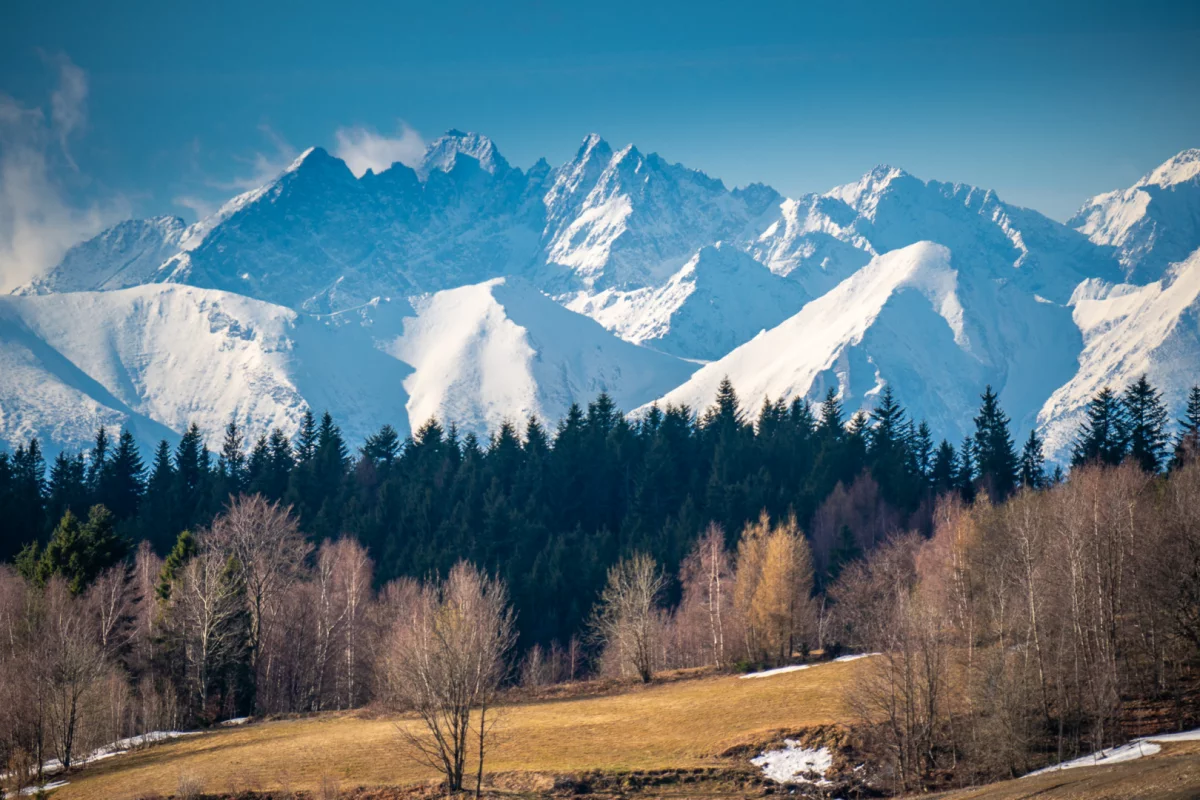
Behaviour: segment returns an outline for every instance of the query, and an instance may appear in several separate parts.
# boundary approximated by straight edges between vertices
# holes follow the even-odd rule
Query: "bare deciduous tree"
[[[608,570],[607,582],[591,618],[592,633],[616,659],[623,672],[628,666],[644,682],[649,682],[653,675],[660,631],[662,623],[658,606],[665,579],[655,560],[644,553],[636,553],[622,560]]]
[[[443,773],[450,792],[461,792],[472,752],[476,758],[477,797],[482,783],[485,754],[495,715],[489,716],[499,687],[507,672],[507,655],[516,640],[505,585],[464,562],[458,562],[444,582],[427,584],[405,606],[406,618],[395,627],[388,657],[389,684],[394,706],[415,711],[424,728],[421,732],[399,727],[408,752],[418,761]]]

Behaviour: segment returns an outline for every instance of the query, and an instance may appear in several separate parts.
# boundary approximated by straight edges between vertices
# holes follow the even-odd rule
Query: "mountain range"
[[[9,447],[37,434],[51,450],[84,447],[99,424],[130,425],[142,439],[174,438],[192,420],[212,439],[231,417],[256,434],[276,426],[293,433],[306,409],[331,411],[353,441],[388,422],[406,432],[434,415],[481,434],[533,414],[549,421],[606,390],[627,411],[656,402],[706,406],[723,377],[731,378],[749,414],[767,399],[820,396],[833,387],[849,410],[868,408],[885,385],[940,436],[964,437],[985,384],[995,387],[1019,437],[1038,426],[1052,458],[1063,459],[1084,406],[1097,389],[1148,374],[1175,412],[1200,372],[1200,150],[1182,151],[1132,186],[1087,200],[1067,225],[1005,202],[988,189],[924,180],[885,165],[828,192],[788,199],[761,183],[734,189],[698,171],[588,135],[567,164],[513,167],[483,135],[452,130],[432,143],[420,163],[357,176],[320,147],[308,150],[275,178],[189,226],[175,216],[126,221],[71,249],[55,269],[0,300],[0,438]]]

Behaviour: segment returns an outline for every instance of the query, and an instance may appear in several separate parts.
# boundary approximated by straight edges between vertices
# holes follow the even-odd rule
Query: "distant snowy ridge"
[[[1020,438],[1037,424],[1048,436],[1048,456],[1062,460],[1089,395],[1107,383],[1119,388],[1146,371],[1176,411],[1188,386],[1198,380],[1196,253],[1200,246],[1200,150],[1182,151],[1129,188],[1092,198],[1068,226],[1003,201],[986,188],[921,179],[888,165],[824,193],[788,199],[763,184],[734,189],[703,173],[589,134],[566,164],[513,167],[485,135],[454,130],[435,140],[414,169],[401,163],[359,176],[322,148],[309,148],[266,185],[239,195],[191,226],[172,216],[125,222],[72,249],[54,271],[0,303],[0,363],[10,370],[0,382],[0,441],[16,442],[36,433],[58,443],[82,442],[96,424],[126,422],[150,435],[176,433],[192,418],[209,431],[232,415],[258,429],[276,423],[289,430],[303,409],[332,410],[353,438],[383,423],[418,425],[432,413],[481,433],[532,413],[550,419],[606,390],[627,410],[657,400],[702,408],[727,374],[751,410],[765,398],[818,397],[834,387],[849,412],[871,407],[882,386],[891,385],[912,414],[952,440],[968,432],[982,386],[993,385]],[[94,315],[92,329],[57,315]],[[215,307],[241,327],[210,323]],[[316,385],[362,381],[348,392]]]

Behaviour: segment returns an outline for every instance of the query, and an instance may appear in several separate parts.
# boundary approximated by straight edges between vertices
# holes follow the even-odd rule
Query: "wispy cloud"
[[[42,107],[27,107],[0,91],[0,292],[7,292],[39,276],[59,261],[68,248],[128,214],[128,202],[118,196],[81,205],[71,202],[64,182],[78,170],[69,149],[70,140],[86,126],[87,74],[64,55],[46,58],[58,70],[58,84],[49,99],[49,117]]]
[[[173,198],[172,202],[179,207],[188,209],[199,219],[203,219],[217,210],[217,204],[198,196],[197,195],[180,195]]]
[[[223,181],[210,181],[210,185],[217,189],[239,191],[247,191],[260,187],[278,175],[299,155],[299,151],[267,123],[262,123],[257,127],[270,146],[269,150],[256,152],[251,156],[238,159],[250,167],[248,172]]]
[[[418,164],[426,149],[426,143],[418,132],[406,123],[399,121],[395,135],[390,137],[361,126],[339,128],[335,133],[335,154],[345,162],[355,176],[360,177],[369,169],[379,173],[398,161],[412,167]]]

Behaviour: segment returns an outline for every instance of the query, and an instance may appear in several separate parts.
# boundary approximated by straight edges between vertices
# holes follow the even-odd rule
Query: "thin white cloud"
[[[182,195],[174,197],[172,202],[176,205],[189,210],[199,219],[203,219],[217,210],[217,205],[203,198],[193,195]]]
[[[69,150],[68,141],[71,135],[82,128],[86,120],[86,101],[88,93],[88,83],[86,73],[62,53],[50,60],[59,68],[59,83],[51,96],[51,121],[56,133],[64,156],[73,169],[77,169]]]
[[[0,293],[6,293],[38,277],[59,262],[67,249],[129,214],[128,203],[119,196],[80,205],[72,202],[62,179],[74,176],[75,166],[68,149],[69,139],[86,125],[87,74],[63,55],[47,60],[59,68],[59,84],[50,97],[49,119],[42,107],[26,107],[6,94],[0,93]]]
[[[426,149],[426,144],[420,134],[405,122],[399,121],[396,136],[389,137],[360,126],[339,128],[335,133],[336,144],[335,154],[344,161],[356,177],[361,177],[369,169],[377,173],[385,170],[397,161],[411,167],[419,163]]]
[[[266,123],[261,123],[258,130],[271,145],[271,150],[266,152],[258,151],[248,158],[240,159],[252,167],[248,174],[237,176],[223,181],[213,180],[208,182],[212,187],[223,190],[243,192],[258,188],[271,180],[291,164],[299,154],[298,150]]]

